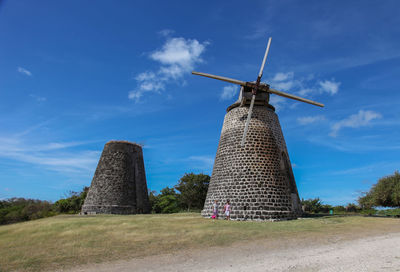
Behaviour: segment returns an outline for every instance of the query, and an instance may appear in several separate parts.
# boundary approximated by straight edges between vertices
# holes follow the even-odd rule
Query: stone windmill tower
[[[255,82],[246,82],[199,72],[192,72],[193,74],[203,76],[241,85],[239,99],[227,109],[224,121],[209,187],[202,215],[209,218],[212,214],[212,205],[216,199],[220,203],[224,203],[229,199],[232,207],[231,219],[242,220],[273,220],[297,218],[302,213],[300,201],[287,149],[278,118],[273,106],[269,104],[269,97],[271,93],[322,107],[325,105],[273,89],[267,84],[260,82],[271,41],[270,37],[268,43],[259,74]]]
[[[111,141],[105,144],[105,145],[86,198],[82,207],[82,214],[94,214],[98,213],[115,214],[126,214],[149,213],[150,209],[143,157],[142,149],[140,145],[124,141]]]

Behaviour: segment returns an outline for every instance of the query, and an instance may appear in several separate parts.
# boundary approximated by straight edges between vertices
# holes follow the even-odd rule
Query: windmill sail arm
[[[192,71],[192,74],[202,76],[219,80],[236,84],[243,86],[247,86],[246,85],[247,82],[238,80],[225,77],[214,75],[206,73],[196,72],[197,71]]]
[[[315,105],[320,107],[324,107],[324,104],[307,99],[294,95],[283,92],[270,88],[269,87],[268,92],[284,97],[296,100],[310,104]]]
[[[262,63],[259,73],[258,78],[262,79],[261,78],[263,73],[264,66],[266,61],[270,46],[272,38],[270,37],[268,41],[267,47],[265,53]]]
[[[266,91],[277,95],[296,100],[314,105],[322,107],[325,105],[308,99],[307,99],[294,95],[283,92],[270,88],[269,89],[269,85],[265,84],[259,84],[261,85],[257,88],[262,91]],[[255,88],[256,84],[252,82],[247,82],[234,79],[205,73],[200,72],[192,71],[192,74],[202,76],[219,80],[247,87]]]

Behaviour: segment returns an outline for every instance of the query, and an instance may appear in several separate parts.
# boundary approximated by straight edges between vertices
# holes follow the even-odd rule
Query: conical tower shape
[[[124,141],[111,141],[106,143],[103,150],[90,187],[82,209],[82,214],[94,214],[98,213],[115,214],[126,214],[149,213],[150,209],[143,157],[142,149],[140,145]]]
[[[246,120],[249,110],[249,104],[251,97],[251,89],[242,88],[239,100],[228,108],[225,116],[210,183],[202,215],[209,218],[212,214],[212,205],[216,199],[220,204],[219,215],[223,213],[223,205],[229,199],[231,206],[231,219],[238,220],[272,220],[293,219],[301,215],[301,205],[285,142],[277,115],[273,106],[269,104],[269,93],[261,92],[257,94],[244,147],[240,143],[242,138]]]

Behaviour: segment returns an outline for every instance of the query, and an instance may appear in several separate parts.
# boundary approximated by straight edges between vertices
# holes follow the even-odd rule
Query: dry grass
[[[109,215],[87,216],[60,216],[22,223],[4,226],[0,226],[0,271],[38,271],[59,269],[87,263],[95,263],[109,260],[124,259],[157,254],[185,249],[204,248],[210,246],[226,246],[238,241],[253,241],[257,240],[270,241],[296,240],[300,237],[307,238],[312,242],[324,237],[324,241],[340,236],[340,239],[352,239],[368,235],[382,234],[388,232],[400,231],[400,220],[381,218],[349,217],[338,217],[311,219],[276,222],[253,222],[215,221],[201,218],[198,214],[188,213],[167,215],[139,215],[125,216]]]

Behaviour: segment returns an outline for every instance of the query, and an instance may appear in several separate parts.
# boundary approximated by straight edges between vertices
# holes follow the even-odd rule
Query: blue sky
[[[153,191],[174,185],[185,172],[211,173],[226,108],[236,100],[238,87],[226,83],[191,75],[194,70],[250,81],[255,81],[269,35],[273,37],[263,79],[274,88],[321,102],[327,106],[322,108],[274,96],[271,103],[276,107],[288,148],[301,198],[319,197],[327,204],[344,204],[355,201],[361,192],[366,190],[381,177],[400,169],[400,27],[400,3],[396,1],[120,1],[6,1],[0,3],[0,198],[21,197],[57,200],[70,190],[78,191],[90,183],[104,144],[110,140],[127,140],[143,144],[148,187]]]

